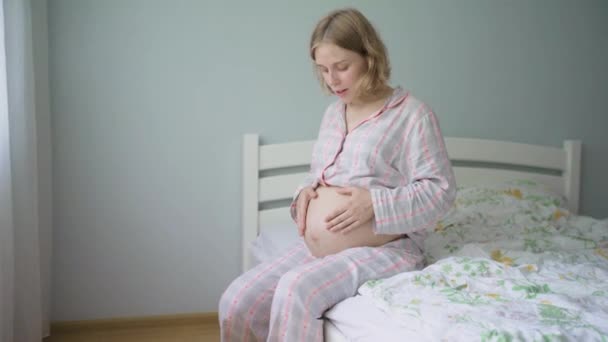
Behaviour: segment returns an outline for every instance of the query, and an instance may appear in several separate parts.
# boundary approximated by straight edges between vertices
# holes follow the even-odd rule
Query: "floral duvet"
[[[459,188],[457,200],[451,212],[439,222],[427,240],[425,252],[429,266],[419,271],[403,273],[387,279],[370,281],[361,286],[358,293],[369,298],[382,310],[388,313],[402,326],[419,331],[420,340],[439,341],[608,341],[608,221],[570,214],[561,199],[529,181],[514,181],[497,186]]]

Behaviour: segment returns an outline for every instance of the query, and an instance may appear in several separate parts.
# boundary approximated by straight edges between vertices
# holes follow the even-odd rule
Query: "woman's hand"
[[[299,235],[302,236],[304,235],[306,227],[306,219],[308,206],[311,199],[317,197],[317,192],[310,186],[303,188],[298,196],[296,204],[296,214],[298,230]]]
[[[373,205],[370,192],[366,189],[355,187],[347,187],[336,189],[339,194],[350,196],[350,200],[344,205],[331,212],[326,218],[327,225],[327,229],[332,232],[341,232],[345,234],[357,228],[374,217]]]

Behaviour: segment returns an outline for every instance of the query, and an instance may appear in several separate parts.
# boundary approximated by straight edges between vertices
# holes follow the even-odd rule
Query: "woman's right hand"
[[[303,188],[300,193],[297,199],[296,206],[296,214],[298,230],[299,235],[302,236],[304,235],[306,227],[306,221],[307,211],[310,200],[317,197],[317,192],[310,186],[306,186],[308,187]]]

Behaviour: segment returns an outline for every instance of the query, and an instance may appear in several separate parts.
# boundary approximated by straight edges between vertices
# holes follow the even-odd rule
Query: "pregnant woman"
[[[414,270],[421,265],[423,241],[426,235],[450,208],[455,196],[455,181],[436,116],[429,107],[399,86],[389,86],[390,67],[386,48],[370,22],[356,9],[339,9],[322,18],[313,31],[310,42],[310,55],[323,89],[339,98],[325,110],[313,151],[310,172],[296,191],[291,207],[291,214],[303,239],[277,259],[257,266],[241,275],[228,286],[218,305],[222,341],[322,341],[322,314],[336,303],[356,294],[358,287],[367,280],[388,277],[401,272]]]

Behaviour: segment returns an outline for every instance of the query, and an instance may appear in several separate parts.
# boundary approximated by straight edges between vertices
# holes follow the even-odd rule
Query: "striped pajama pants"
[[[313,257],[302,240],[281,256],[271,261],[260,264],[240,276],[231,283],[223,294],[219,304],[219,316],[222,342],[234,341],[244,342],[251,341],[323,341],[323,322],[321,318],[325,311],[344,299],[355,295],[360,285],[368,280],[388,277],[401,272],[413,270],[421,266],[422,254],[419,248],[408,238],[402,238],[378,247],[358,247],[345,250],[339,253],[321,258]]]

